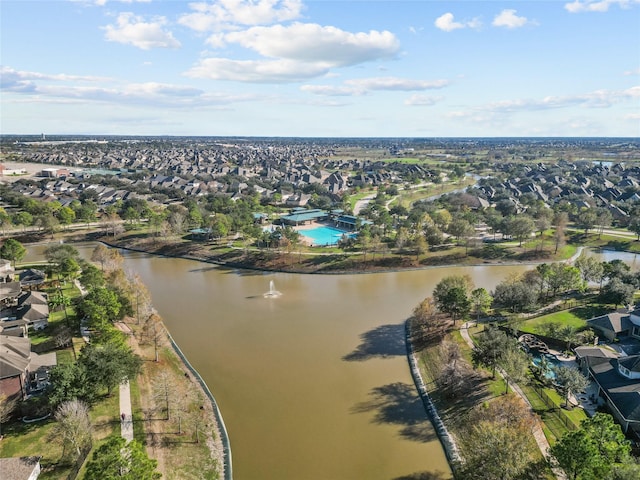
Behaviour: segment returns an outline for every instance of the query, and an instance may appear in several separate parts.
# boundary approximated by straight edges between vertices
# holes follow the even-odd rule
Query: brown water
[[[174,338],[212,390],[221,409],[231,441],[235,479],[340,480],[418,478],[418,473],[441,473],[431,478],[450,478],[450,470],[443,451],[416,392],[407,364],[403,323],[416,304],[431,293],[432,289],[444,276],[469,273],[476,285],[491,289],[510,273],[523,271],[524,267],[489,267],[445,268],[395,273],[356,275],[294,275],[225,270],[199,262],[125,253],[125,268],[139,273],[153,295],[153,301]],[[282,296],[264,299],[271,279]]]

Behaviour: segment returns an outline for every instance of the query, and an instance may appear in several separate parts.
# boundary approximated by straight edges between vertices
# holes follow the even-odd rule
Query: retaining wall
[[[448,460],[453,469],[461,460],[458,448],[439,415],[428,393],[421,375],[410,338],[411,334],[410,320],[405,321],[405,331],[407,355],[412,376],[417,389],[422,400],[426,411],[431,421],[442,444]]]
[[[197,380],[210,400],[217,421],[223,447],[224,471],[224,480],[232,480],[233,476],[232,469],[232,458],[230,444],[228,435],[222,415],[213,395],[200,375],[192,366],[168,332],[167,333],[168,337],[173,348],[176,353],[182,360],[191,373]]]

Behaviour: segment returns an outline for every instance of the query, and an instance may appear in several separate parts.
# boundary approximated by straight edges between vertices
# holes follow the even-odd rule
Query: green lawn
[[[41,456],[41,464],[43,472],[39,478],[44,479],[64,479],[71,470],[71,465],[61,460],[63,451],[61,442],[57,441],[53,431],[55,424],[54,420],[43,420],[45,421],[26,424],[21,421],[17,421],[11,424],[3,426],[3,432],[4,437],[0,443],[0,457]]]
[[[573,327],[577,330],[581,330],[587,326],[586,320],[587,320],[611,311],[608,307],[600,305],[590,305],[578,307],[570,310],[560,311],[538,317],[525,321],[520,324],[520,330],[527,333],[538,334],[543,334],[544,330],[541,326],[553,323],[558,323],[564,326],[569,325]]]

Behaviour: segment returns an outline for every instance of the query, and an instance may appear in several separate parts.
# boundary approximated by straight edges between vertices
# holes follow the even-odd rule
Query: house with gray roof
[[[31,350],[31,343],[28,338],[5,335],[0,334],[0,393],[12,398],[25,399],[28,393],[41,390],[48,385],[48,370],[57,364],[55,352],[39,355]]]
[[[34,456],[26,456],[24,457],[18,457],[0,458],[0,478],[3,480],[36,480],[39,476],[41,471],[40,458],[42,457]]]
[[[637,327],[632,321],[629,313],[627,309],[618,309],[617,311],[588,320],[587,324],[608,340],[613,341],[620,336],[626,336],[633,333],[640,339],[640,317],[637,318]],[[637,329],[634,332],[634,326]]]
[[[632,432],[640,437],[640,356],[635,355],[624,357],[615,358],[599,357],[586,357],[585,362],[590,376],[598,386],[598,396],[603,399],[615,418],[621,425],[624,432],[628,433]]]

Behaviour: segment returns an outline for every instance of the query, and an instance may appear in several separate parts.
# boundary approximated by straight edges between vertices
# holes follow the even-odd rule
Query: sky
[[[166,135],[316,137],[594,137],[640,137],[640,0],[531,0],[525,1],[327,0],[0,0],[0,134]]]

